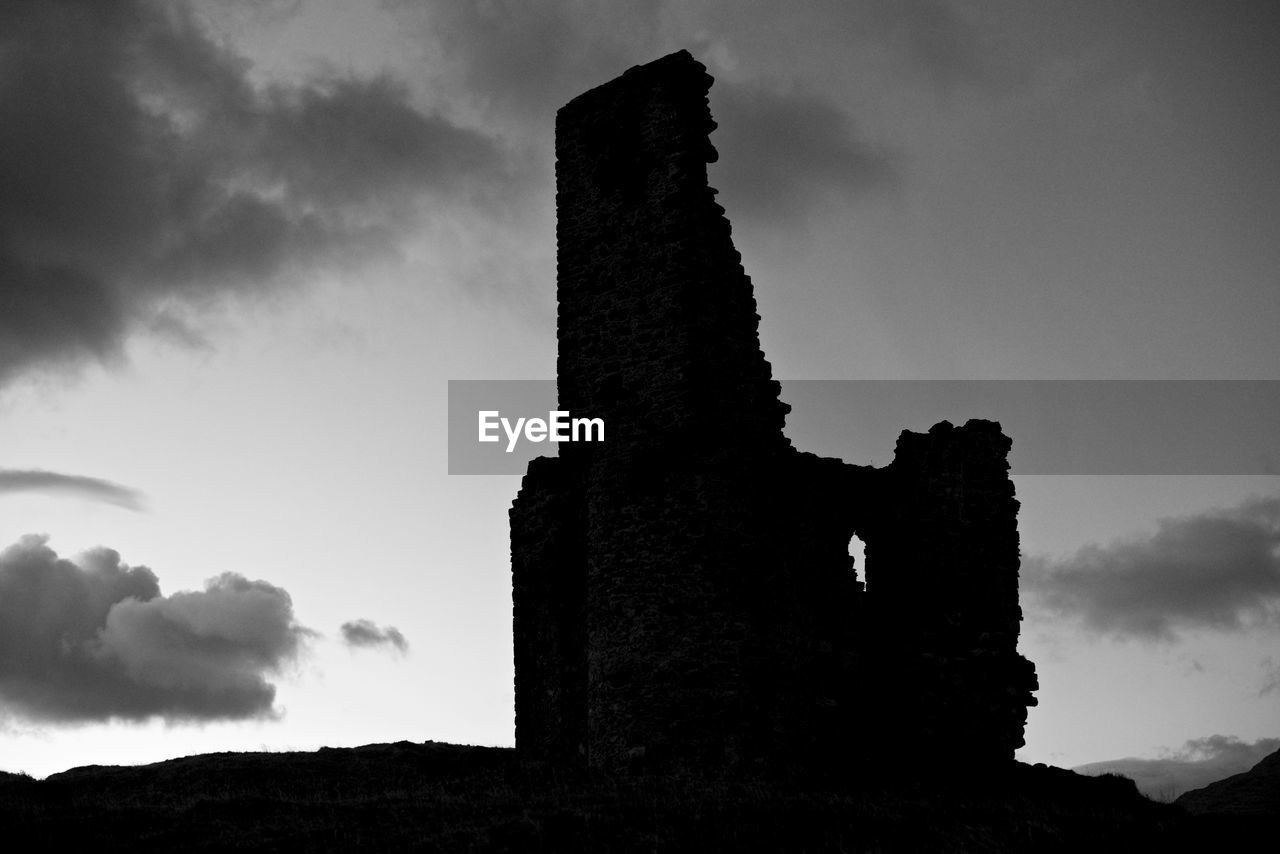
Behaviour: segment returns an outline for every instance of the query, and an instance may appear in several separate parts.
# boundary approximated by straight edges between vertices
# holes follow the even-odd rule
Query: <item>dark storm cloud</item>
[[[125,566],[116,551],[98,548],[73,562],[59,557],[40,536],[28,536],[0,553],[0,703],[22,716],[56,723],[161,717],[170,720],[237,719],[274,716],[275,687],[268,678],[294,659],[309,631],[295,622],[288,592],[263,581],[252,581],[230,572],[208,581],[204,590],[161,595],[156,575],[149,568]]]
[[[911,73],[922,74],[942,86],[982,81],[990,72],[992,49],[980,26],[946,0],[800,0],[782,5],[770,0],[708,0],[696,3],[667,0],[604,0],[595,3],[572,0],[383,0],[383,5],[419,22],[423,38],[436,43],[462,68],[466,86],[483,100],[496,99],[509,108],[537,115],[556,108],[581,91],[604,82],[630,67],[684,46],[698,53],[699,45],[726,44],[747,66],[788,54],[795,46],[794,38],[806,39],[820,49],[855,50],[868,43],[887,51]]]
[[[15,0],[0,7],[0,382],[31,367],[119,357],[123,338],[133,329],[155,327],[165,301],[196,306],[229,292],[253,293],[311,265],[354,261],[389,244],[412,222],[413,205],[425,195],[446,203],[487,193],[502,176],[502,156],[492,139],[411,107],[405,88],[391,80],[332,76],[298,85],[254,86],[247,63],[208,37],[184,4],[137,0],[95,4],[65,0]]]
[[[721,186],[733,211],[762,220],[793,219],[814,200],[828,193],[854,199],[865,191],[891,183],[894,177],[893,159],[887,151],[861,140],[847,117],[831,103],[812,94],[775,92],[762,87],[722,82],[713,88],[709,99],[720,129],[711,137],[721,157],[712,181]]]
[[[739,56],[764,53],[776,55],[795,51],[797,38],[812,50],[828,53],[834,51],[852,54],[873,52],[890,61],[898,73],[924,80],[937,89],[950,90],[961,84],[989,85],[1001,70],[999,54],[980,25],[969,16],[978,9],[962,8],[947,0],[797,0],[783,4],[768,0],[710,0],[700,5],[702,12],[700,19],[711,35],[732,45]]]
[[[136,490],[103,479],[38,470],[0,469],[0,494],[15,492],[33,492],[53,494],[66,494],[107,503],[133,510],[140,510],[143,506],[143,495]]]
[[[1092,763],[1071,769],[1077,772],[1090,775],[1109,773],[1121,774],[1133,780],[1145,795],[1168,802],[1185,792],[1250,769],[1259,761],[1280,748],[1280,738],[1264,738],[1252,743],[1244,742],[1233,736],[1214,735],[1206,738],[1188,740],[1182,749],[1168,756],[1156,759],[1125,758]]]
[[[1104,547],[1088,546],[1062,562],[1030,557],[1024,563],[1024,586],[1040,603],[1052,612],[1079,618],[1087,629],[1105,635],[1161,640],[1176,640],[1178,630],[1199,629],[1234,631],[1280,625],[1280,497],[1253,498],[1234,508],[1211,511],[1193,516],[1161,519],[1152,536],[1119,541]]]
[[[418,25],[423,39],[437,44],[458,69],[464,90],[478,101],[497,106],[504,112],[534,119],[549,129],[555,109],[584,90],[603,83],[632,66],[656,58],[660,50],[658,34],[663,1],[581,3],[574,0],[497,0],[480,4],[469,0],[384,0],[384,5],[398,11]]]
[[[516,0],[481,4],[462,0],[426,3],[415,0],[384,0],[407,16],[417,12],[424,39],[433,40],[456,65],[467,95],[508,115],[518,115],[550,127],[553,111],[583,91],[605,82],[632,67],[683,46],[699,55],[698,44],[672,43],[664,30],[664,3],[659,0],[644,3],[616,2],[587,4],[565,0]],[[774,224],[796,221],[814,199],[833,194],[846,198],[889,183],[895,174],[890,153],[862,138],[851,120],[831,101],[816,93],[784,89],[754,79],[743,83],[722,75],[711,90],[711,108],[719,127],[711,139],[722,155],[711,181],[724,192],[732,216],[749,216]],[[876,20],[885,32],[897,33],[904,18],[891,5],[862,11]],[[915,3],[921,16],[930,3]],[[743,14],[768,15],[767,9]]]
[[[342,623],[341,630],[344,641],[351,647],[366,647],[389,646],[402,653],[407,651],[408,644],[402,633],[397,629],[391,626],[381,627],[366,619],[359,619]]]

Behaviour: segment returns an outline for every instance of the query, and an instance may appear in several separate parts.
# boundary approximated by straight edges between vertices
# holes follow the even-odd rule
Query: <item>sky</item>
[[[553,378],[555,361],[553,112],[566,101],[634,65],[685,47],[709,67],[719,160],[709,171],[756,289],[764,351],[783,380],[1279,380],[1280,143],[1280,13],[1271,2],[940,0],[597,2],[12,0],[0,7],[0,769],[43,775],[77,765],[142,762],[213,750],[304,749],[406,739],[501,745],[514,742],[507,514],[519,477],[447,474],[447,380]],[[1020,759],[1072,766],[1131,757],[1194,776],[1210,763],[1230,774],[1280,737],[1280,479],[1273,464],[1256,470],[1159,474],[1019,474],[1024,653],[1037,664],[1041,686]]]

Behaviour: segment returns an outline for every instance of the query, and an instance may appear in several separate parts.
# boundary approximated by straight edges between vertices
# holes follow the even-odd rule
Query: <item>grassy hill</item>
[[[1175,806],[1150,802],[1122,777],[1087,778],[1055,767],[1016,765],[998,779],[981,784],[958,774],[944,780],[934,771],[846,786],[658,777],[618,780],[587,770],[526,761],[510,749],[402,742],[304,753],[225,753],[188,757],[145,766],[76,768],[39,782],[23,775],[0,775],[0,818],[9,841],[104,851],[320,850],[419,851],[851,851],[1022,852],[1221,849],[1234,826],[1195,817]]]
[[[1212,783],[1202,788],[1187,792],[1177,799],[1177,804],[1192,813],[1280,818],[1280,751],[1276,751],[1264,758],[1247,771]]]

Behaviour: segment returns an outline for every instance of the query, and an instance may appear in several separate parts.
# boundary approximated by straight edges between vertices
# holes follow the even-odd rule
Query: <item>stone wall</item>
[[[637,68],[571,101],[557,115],[558,389],[560,409],[606,420],[606,442],[560,445],[560,457],[534,460],[511,510],[517,747],[534,755],[617,770],[750,770],[804,773],[878,757],[888,737],[978,758],[1008,759],[1020,740],[1035,673],[1015,651],[1018,629],[1016,503],[1005,460],[1010,441],[990,422],[937,426],[925,436],[903,433],[894,463],[879,471],[797,452],[782,433],[787,408],[760,348],[755,300],[705,168],[715,158],[706,69],[683,51]],[[846,547],[855,530],[867,544],[867,587],[858,580]]]
[[[941,755],[972,764],[1009,758],[1021,746],[1027,706],[1036,704],[1034,667],[1016,651],[1021,613],[1018,598],[1019,547],[1016,520],[1018,508],[1006,458],[1012,442],[993,421],[972,420],[959,429],[944,420],[924,434],[902,432],[893,461],[885,470],[876,500],[859,517],[859,533],[865,544],[867,624],[875,655],[868,655],[865,679],[875,698],[866,711],[867,725],[891,751],[906,743],[925,755]]]

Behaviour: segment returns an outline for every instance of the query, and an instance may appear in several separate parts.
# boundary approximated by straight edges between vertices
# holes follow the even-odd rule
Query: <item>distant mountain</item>
[[[1263,738],[1249,744],[1234,736],[1216,735],[1189,740],[1181,750],[1161,758],[1143,758],[1131,757],[1095,762],[1070,769],[1083,775],[1118,774],[1133,780],[1143,794],[1158,801],[1171,802],[1184,793],[1248,770],[1265,757],[1280,749],[1280,738]]]
[[[1280,749],[1260,761],[1249,770],[1183,794],[1174,802],[1194,814],[1225,814],[1280,817]]]

